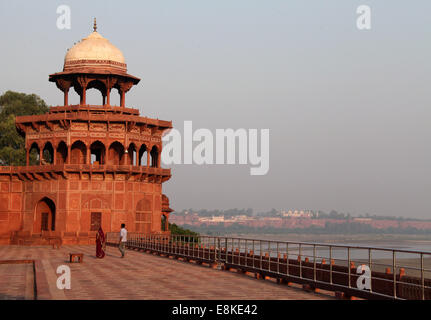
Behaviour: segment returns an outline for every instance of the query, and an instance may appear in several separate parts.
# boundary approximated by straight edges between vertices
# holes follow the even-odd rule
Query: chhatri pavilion
[[[139,110],[126,107],[126,93],[141,80],[127,73],[127,65],[122,52],[99,33],[95,22],[93,32],[69,49],[65,56],[63,71],[52,74],[48,78],[64,93],[64,105],[50,108],[47,114],[16,117],[16,129],[25,138],[26,166],[0,166],[0,244],[48,244],[60,241],[65,244],[85,244],[94,243],[96,231],[101,227],[105,232],[119,231],[121,223],[125,223],[129,231],[150,234],[168,234],[169,206],[169,199],[162,192],[162,183],[171,178],[171,169],[161,169],[162,133],[172,127],[172,122],[139,116]],[[86,91],[90,89],[97,89],[101,94],[101,105],[87,105]],[[80,96],[78,105],[69,105],[71,89]],[[111,105],[111,94],[116,92],[120,95],[120,106]]]

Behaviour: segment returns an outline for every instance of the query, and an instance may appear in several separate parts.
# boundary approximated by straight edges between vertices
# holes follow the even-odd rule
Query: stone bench
[[[83,253],[69,253],[70,257],[70,263],[71,263],[75,262],[75,258],[78,258],[78,263],[82,263],[83,261],[83,255],[84,257]]]

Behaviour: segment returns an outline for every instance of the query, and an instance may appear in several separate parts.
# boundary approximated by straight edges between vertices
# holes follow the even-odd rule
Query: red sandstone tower
[[[49,81],[54,82],[64,94],[64,106],[50,107],[48,114],[16,117],[16,129],[24,136],[27,156],[26,167],[0,167],[0,243],[47,244],[61,238],[64,244],[79,244],[94,243],[96,230],[101,226],[105,232],[120,230],[121,223],[126,223],[128,230],[150,234],[168,233],[169,200],[162,192],[162,184],[171,177],[170,169],[161,169],[162,133],[172,127],[172,122],[140,117],[138,109],[126,108],[125,99],[126,93],[141,80],[128,74],[124,57],[120,50],[99,34],[95,23],[94,32],[69,49],[65,57],[63,71],[49,76]],[[101,93],[102,105],[87,105],[85,92],[93,87]],[[71,87],[80,97],[80,105],[69,105],[68,98]],[[111,106],[110,99],[112,89],[116,89],[120,96],[120,106]]]

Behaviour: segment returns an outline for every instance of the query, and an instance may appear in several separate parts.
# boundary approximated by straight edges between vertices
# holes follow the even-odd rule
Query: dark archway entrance
[[[55,221],[56,215],[55,206],[54,202],[50,199],[46,197],[44,197],[37,203],[35,211],[35,216],[33,228],[33,232],[38,234],[44,231],[55,231]]]

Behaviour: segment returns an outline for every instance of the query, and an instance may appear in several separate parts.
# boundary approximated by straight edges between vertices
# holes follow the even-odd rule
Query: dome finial
[[[93,29],[95,33],[97,31],[97,27],[96,18],[94,18],[94,22]]]

